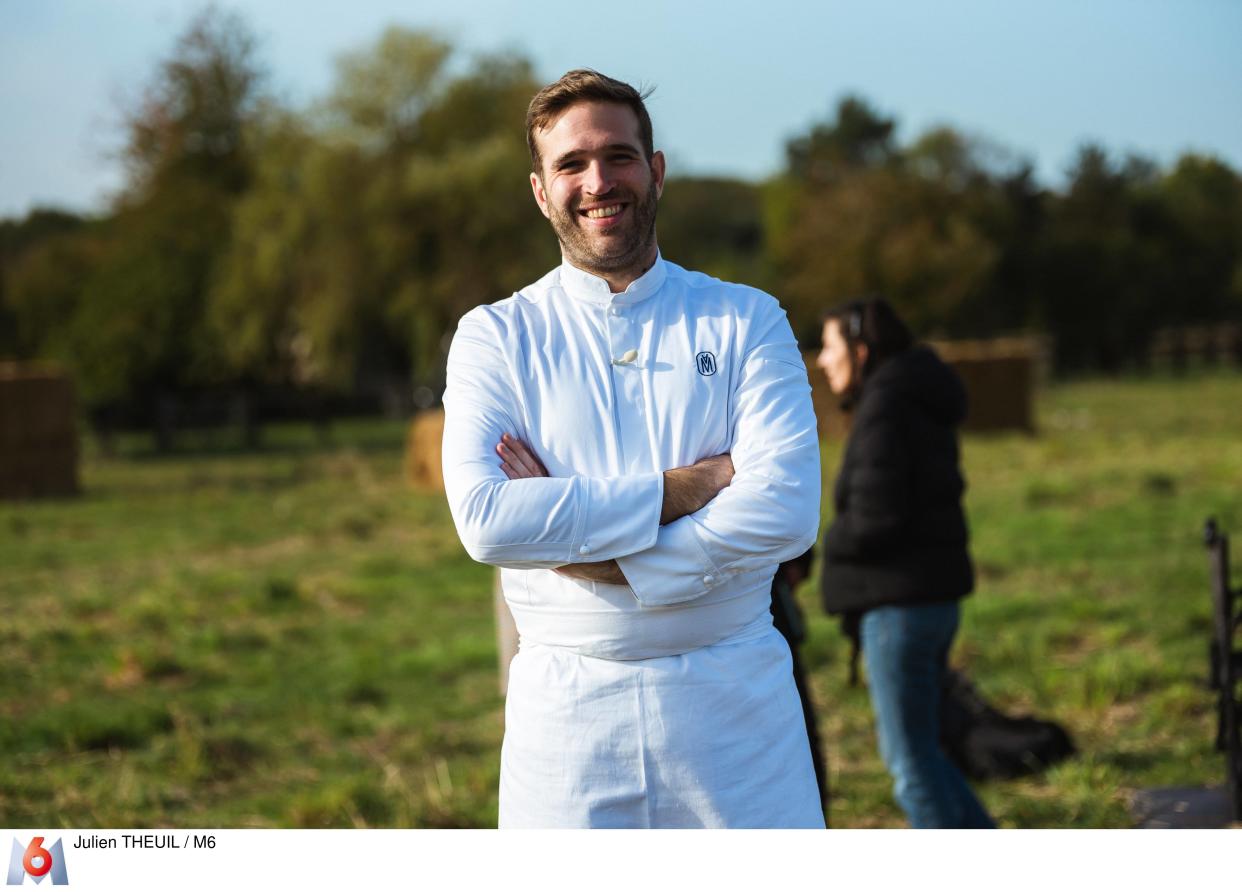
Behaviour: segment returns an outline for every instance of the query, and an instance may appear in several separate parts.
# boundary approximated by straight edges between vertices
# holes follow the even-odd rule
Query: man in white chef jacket
[[[654,222],[666,172],[642,98],[631,86],[591,71],[576,70],[536,94],[527,116],[534,198],[560,240],[563,264],[507,299],[474,309],[461,319],[449,353],[443,463],[448,500],[461,539],[472,558],[502,568],[502,588],[520,634],[520,649],[510,668],[500,787],[500,827],[824,827],[788,646],[771,625],[770,586],[777,564],[804,552],[816,538],[819,510],[819,453],[807,375],[784,311],[770,295],[683,269],[659,256]]]

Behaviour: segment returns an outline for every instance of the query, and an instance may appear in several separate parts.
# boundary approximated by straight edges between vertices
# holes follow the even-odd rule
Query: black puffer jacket
[[[968,533],[961,501],[964,485],[960,470],[956,428],[966,416],[966,396],[959,377],[928,348],[918,347],[885,361],[867,381],[854,412],[852,427],[834,490],[835,519],[825,534],[822,588],[825,609],[834,614],[859,614],[880,605],[929,603],[958,599],[973,590],[974,576],[968,552]]]

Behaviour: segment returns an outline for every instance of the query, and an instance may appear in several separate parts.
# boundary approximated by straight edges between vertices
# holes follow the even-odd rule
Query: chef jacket
[[[724,641],[764,620],[769,608],[771,579],[779,562],[801,554],[816,540],[819,512],[819,451],[807,373],[784,312],[775,299],[761,291],[692,272],[660,258],[622,293],[612,294],[606,281],[565,263],[507,299],[472,310],[461,319],[448,356],[443,463],[446,493],[461,541],[473,559],[502,567],[502,588],[523,643],[534,642],[604,659],[631,660],[674,655]],[[728,451],[736,471],[731,483],[701,510],[661,526],[663,471]],[[551,476],[509,480],[494,448],[506,432],[530,445]],[[616,559],[629,585],[614,585],[567,578],[551,567]]]

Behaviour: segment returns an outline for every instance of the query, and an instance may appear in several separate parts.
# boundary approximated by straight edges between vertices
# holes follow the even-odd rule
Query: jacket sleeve
[[[816,539],[820,505],[819,446],[807,372],[785,315],[775,300],[769,298],[765,316],[754,328],[760,333],[746,345],[735,386],[731,456],[736,472],[729,486],[700,511],[662,526],[652,548],[617,559],[638,601],[645,606],[662,606],[686,602],[707,594],[735,574],[774,566],[807,550]]]
[[[503,433],[525,438],[518,393],[489,307],[482,307],[466,315],[459,324],[449,352],[444,406],[445,414],[442,460],[446,494],[460,539],[471,557],[480,562],[516,569],[552,568],[569,563],[602,561],[648,548],[656,541],[663,494],[663,474],[656,473],[610,478],[550,477],[509,480],[494,449]]]
[[[860,410],[850,444],[850,460],[844,463],[837,486],[838,511],[825,536],[825,552],[829,558],[866,558],[884,555],[898,547],[905,535],[911,513],[913,458],[899,400],[889,398]]]

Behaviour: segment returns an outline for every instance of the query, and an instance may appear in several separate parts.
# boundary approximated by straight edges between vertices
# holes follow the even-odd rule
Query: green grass
[[[401,479],[402,426],[393,422],[339,425],[327,446],[300,427],[273,429],[262,452],[246,452],[221,439],[172,458],[152,455],[141,440],[122,441],[119,458],[86,454],[80,499],[0,505],[0,822],[8,826],[493,826],[503,705],[497,691],[490,569],[471,562],[457,543],[442,495],[411,490]],[[1009,709],[1054,717],[1071,729],[1082,755],[1036,778],[984,785],[980,793],[1005,826],[1126,827],[1128,795],[1148,786],[1220,783],[1224,762],[1212,749],[1215,701],[1204,685],[1211,608],[1201,525],[1209,513],[1242,537],[1242,376],[1220,374],[1189,379],[1078,383],[1049,389],[1040,400],[1040,436],[970,437],[963,443],[979,590],[967,603],[956,657],[988,696]],[[899,826],[903,823],[877,755],[865,690],[846,686],[847,646],[833,622],[818,612],[812,582],[799,591],[811,621],[808,647],[834,788],[833,826]],[[835,469],[837,446],[827,447],[825,468]]]
[[[148,826],[469,826],[494,822],[498,748],[502,732],[488,569],[470,562],[455,540],[442,495],[413,493],[400,480],[401,427],[393,424],[338,430],[339,448],[318,449],[295,439],[258,454],[87,461],[83,469],[85,495],[79,500],[0,507],[0,603],[9,621],[0,626],[0,814],[8,825]]]

